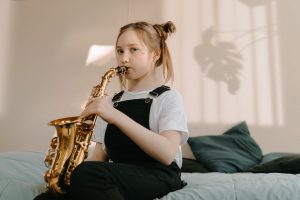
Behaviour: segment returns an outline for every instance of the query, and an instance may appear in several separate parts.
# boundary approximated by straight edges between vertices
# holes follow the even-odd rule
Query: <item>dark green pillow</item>
[[[187,172],[191,173],[196,172],[201,173],[205,173],[210,172],[204,167],[203,166],[203,165],[196,160],[193,159],[183,158],[182,163],[181,171],[183,172]]]
[[[296,174],[300,174],[300,154],[292,154],[284,156],[261,164],[259,164],[247,170],[248,172],[259,173],[285,173]]]
[[[284,152],[270,152],[272,153],[268,153],[264,155],[263,156],[263,157],[260,163],[258,164],[263,164],[271,161],[281,157],[292,155],[295,155],[290,153]]]
[[[206,168],[210,171],[217,172],[232,173],[245,171],[251,167],[257,164],[261,161],[263,155],[261,150],[259,146],[255,141],[250,135],[247,125],[245,121],[243,121],[227,131],[222,135],[201,136],[195,137],[190,137],[188,140],[188,144],[189,144],[194,155],[199,162]]]

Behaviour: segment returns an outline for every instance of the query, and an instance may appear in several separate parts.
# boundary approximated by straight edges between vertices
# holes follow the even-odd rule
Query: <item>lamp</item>
[[[85,67],[92,66],[101,66],[105,65],[111,61],[113,59],[114,55],[114,46],[110,45],[92,45],[89,49],[88,56],[85,65],[87,66]]]

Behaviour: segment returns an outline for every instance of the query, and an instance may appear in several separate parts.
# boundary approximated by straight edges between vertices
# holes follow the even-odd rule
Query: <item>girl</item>
[[[161,197],[172,191],[178,190],[183,187],[180,175],[180,169],[182,162],[182,157],[180,145],[186,141],[188,136],[187,121],[181,97],[179,93],[162,84],[156,73],[158,67],[163,66],[164,82],[173,81],[173,68],[166,41],[170,34],[175,32],[175,25],[171,21],[161,25],[154,25],[144,22],[135,22],[122,27],[116,41],[116,58],[119,66],[124,66],[128,68],[123,84],[126,89],[115,95],[109,102],[106,97],[98,97],[90,100],[81,115],[81,119],[95,113],[99,116],[94,132],[96,145],[91,161],[85,161],[72,172],[69,199],[118,200],[150,200]],[[49,194],[37,196],[36,200],[45,199],[53,199]]]

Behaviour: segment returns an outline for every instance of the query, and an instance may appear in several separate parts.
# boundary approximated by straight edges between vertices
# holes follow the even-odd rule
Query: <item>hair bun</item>
[[[156,24],[152,26],[156,29],[156,30],[160,37],[164,39],[165,40],[167,39],[169,35],[170,35],[176,31],[176,28],[173,22],[171,21],[169,21],[163,24]]]
[[[168,34],[175,33],[176,32],[176,28],[173,22],[171,21],[169,21],[163,24],[162,25],[164,31]]]

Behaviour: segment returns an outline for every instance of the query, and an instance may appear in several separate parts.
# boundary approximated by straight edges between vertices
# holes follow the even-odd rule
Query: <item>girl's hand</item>
[[[81,119],[86,117],[92,114],[96,114],[104,120],[109,123],[112,123],[119,111],[112,106],[107,100],[106,96],[102,96],[102,97],[93,98],[88,101],[84,110],[81,114],[80,117]]]

